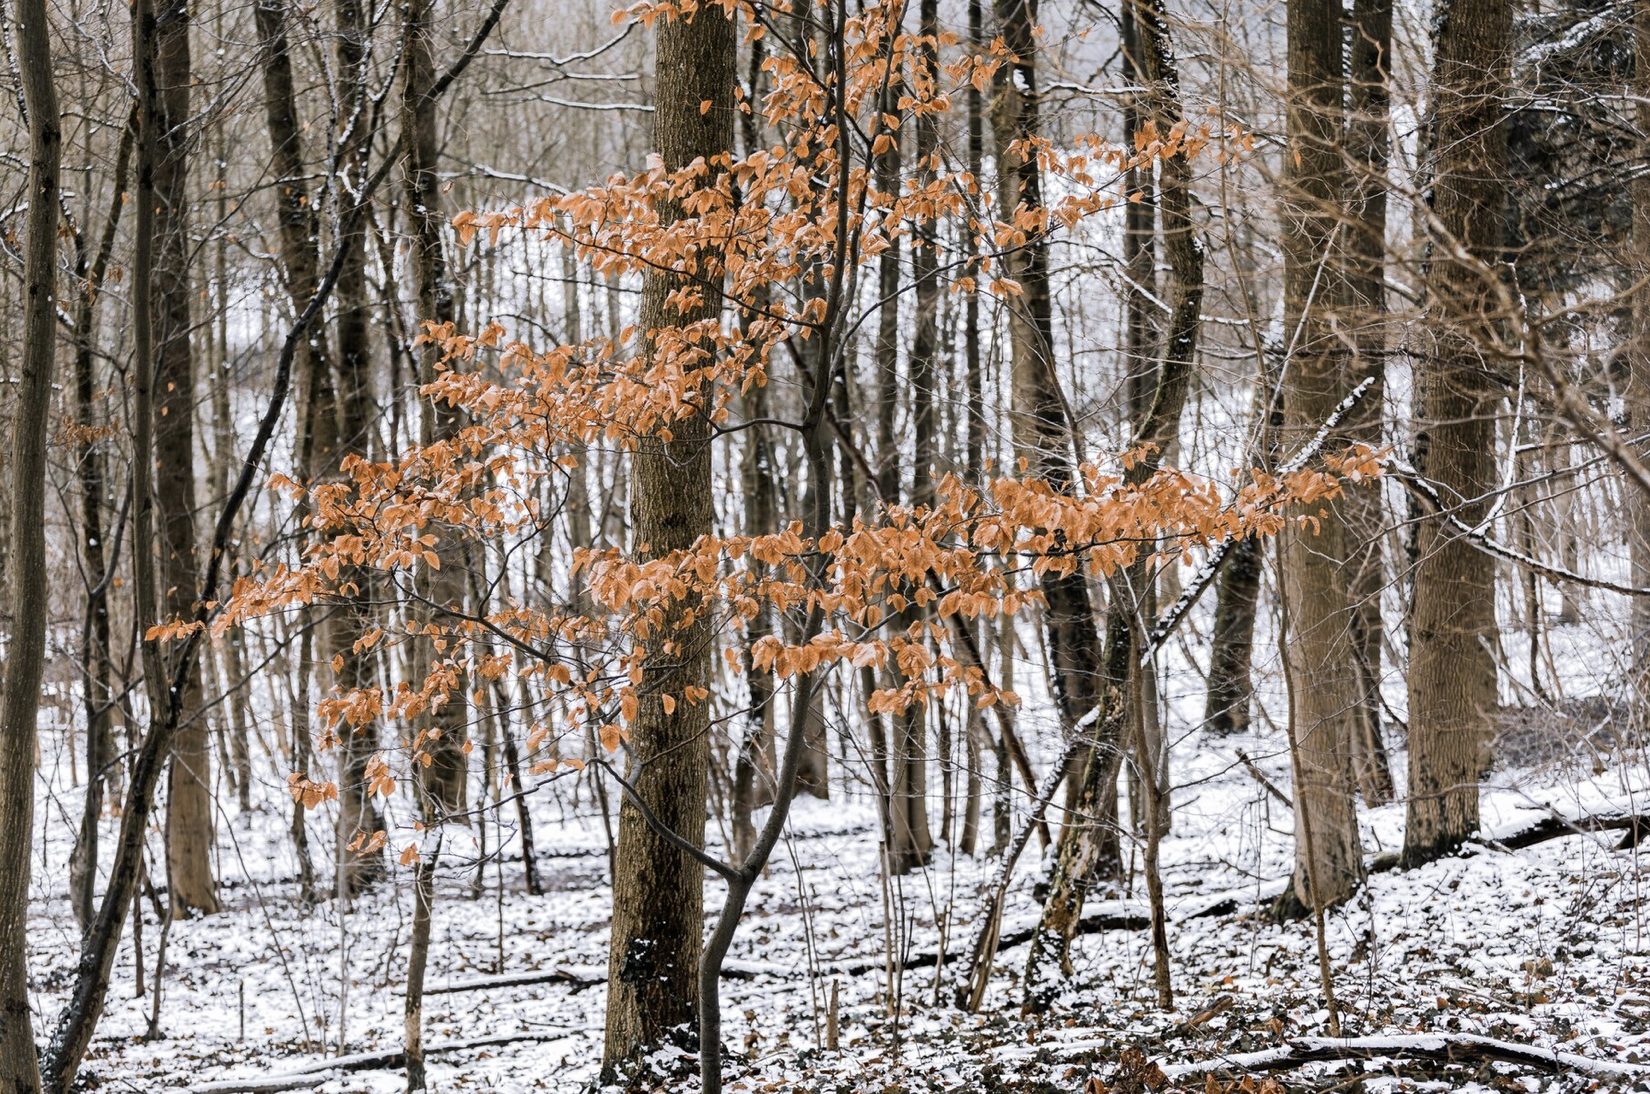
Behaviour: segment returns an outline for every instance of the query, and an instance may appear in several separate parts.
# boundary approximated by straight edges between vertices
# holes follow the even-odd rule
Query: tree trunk
[[[173,619],[192,619],[199,582],[195,521],[194,386],[191,315],[192,288],[189,228],[192,64],[189,39],[190,15],[187,5],[173,0],[159,11],[155,31],[159,115],[153,137],[158,153],[153,172],[157,203],[155,223],[155,504],[158,517],[159,575],[164,615]],[[213,829],[209,724],[203,710],[199,659],[192,646],[181,692],[167,700],[179,706],[169,774],[166,828],[169,894],[173,916],[216,913],[219,909],[212,868]]]
[[[410,0],[403,8],[403,75],[401,109],[406,200],[409,220],[411,263],[415,278],[418,326],[453,323],[456,315],[454,287],[443,242],[446,229],[436,167],[438,156],[434,93],[433,0]],[[431,713],[419,736],[416,792],[425,825],[437,830],[435,851],[418,865],[415,884],[416,909],[405,996],[407,1087],[409,1093],[425,1089],[421,1032],[422,990],[434,901],[434,874],[441,844],[439,829],[464,810],[466,798],[466,736],[470,701],[461,684]],[[439,567],[421,576],[423,600],[437,609],[464,610],[469,560],[462,539],[437,531]],[[451,438],[460,426],[456,409],[421,397],[420,442],[426,446]],[[413,659],[413,687],[421,687],[440,652],[429,643],[418,643]],[[441,351],[428,343],[417,350],[419,385],[434,381]],[[434,622],[431,608],[416,609],[426,623]]]
[[[55,326],[61,120],[53,77],[50,28],[45,0],[17,0],[15,11],[19,70],[30,138],[24,253],[24,338],[12,442],[9,580],[11,628],[7,643],[0,711],[0,1086],[9,1094],[39,1092],[41,1082],[32,1028],[27,969],[28,937],[27,926],[37,723],[49,606],[45,535],[47,448],[56,347]]]
[[[288,41],[286,0],[256,0],[255,20],[260,40],[266,123],[271,146],[271,164],[276,177],[276,204],[284,279],[294,314],[301,312],[317,289],[319,260],[313,202],[305,191],[303,154]],[[297,470],[304,482],[312,482],[334,454],[336,426],[331,384],[318,328],[305,342],[299,353],[298,437],[295,445]],[[297,759],[308,760],[312,740],[311,696],[317,670],[316,645],[322,643],[324,657],[330,660],[331,630],[308,606],[295,614],[294,621],[301,634],[298,644],[292,722]],[[302,898],[312,901],[316,896],[302,801],[293,801],[290,825],[300,864]],[[299,501],[295,519],[303,527],[310,513],[306,498]],[[298,770],[310,776],[305,762]]]
[[[1511,45],[1510,0],[1445,0],[1436,16],[1433,215],[1440,237],[1433,242],[1428,271],[1428,329],[1435,332],[1431,352],[1418,357],[1416,465],[1468,526],[1482,518],[1486,493],[1494,487],[1497,391],[1486,355],[1495,287],[1490,283],[1504,240],[1503,213],[1507,156],[1504,101]],[[1437,518],[1417,527],[1409,689],[1410,750],[1407,822],[1403,859],[1412,865],[1451,851],[1478,827],[1478,790],[1488,733],[1487,718],[1497,699],[1497,669],[1490,644],[1495,641],[1494,561]]]
[[[1630,273],[1640,284],[1632,302],[1632,334],[1627,405],[1630,435],[1643,437],[1650,433],[1650,173],[1639,171],[1631,182],[1633,267]],[[1650,726],[1650,597],[1633,599],[1631,622],[1632,646],[1630,654],[1634,686],[1635,724],[1641,745]],[[1636,118],[1641,137],[1640,156],[1650,154],[1650,0],[1636,0],[1634,7],[1635,48],[1634,91],[1637,97]],[[1650,494],[1628,485],[1628,530],[1632,585],[1650,588]],[[1530,623],[1533,636],[1537,621],[1533,614]],[[1536,666],[1532,655],[1532,676]]]
[[[1346,303],[1343,146],[1342,138],[1344,77],[1340,0],[1291,0],[1288,9],[1288,140],[1284,194],[1285,321],[1286,355],[1283,383],[1283,440],[1292,448],[1309,438],[1353,385],[1338,329]],[[1285,652],[1291,673],[1292,718],[1299,739],[1295,755],[1296,895],[1309,908],[1342,902],[1361,884],[1362,859],[1353,794],[1351,756],[1357,709],[1362,701],[1352,642],[1354,612],[1348,597],[1346,529],[1341,505],[1335,504],[1315,529],[1291,526],[1283,533],[1284,563],[1280,577],[1292,621]],[[1311,840],[1302,836],[1310,813]]]
[[[1392,31],[1392,0],[1355,0],[1349,54],[1349,141],[1352,163],[1349,281],[1356,358],[1348,381],[1355,384],[1372,375],[1377,381],[1347,422],[1348,438],[1380,448],[1383,438],[1383,385],[1388,335],[1385,300],[1390,54]],[[1387,521],[1382,492],[1377,486],[1351,490],[1341,504],[1348,537],[1347,587],[1351,610],[1353,654],[1361,693],[1353,726],[1352,751],[1356,783],[1366,802],[1374,807],[1391,801],[1395,792],[1382,731],[1381,704],[1384,633],[1380,599],[1387,583],[1382,548]]]
[[[937,234],[932,219],[919,222],[911,246],[915,284],[914,329],[908,361],[907,386],[911,394],[913,455],[909,503],[916,508],[934,504],[935,414],[934,390],[939,288],[937,269]],[[927,815],[927,733],[930,711],[926,695],[896,714],[890,776],[888,866],[893,874],[905,874],[921,868],[929,862],[934,844]],[[938,33],[936,0],[921,0],[919,15],[919,84],[926,83],[932,93],[938,61],[931,39]],[[938,143],[938,118],[931,112],[922,112],[916,118],[915,154],[918,178],[924,185],[933,175],[931,160]],[[895,621],[894,631],[903,634],[919,626],[926,614],[913,603]]]
[[[135,126],[129,122],[122,134],[116,161],[111,202],[95,256],[87,263],[84,233],[76,236],[76,273],[81,282],[75,322],[75,361],[76,420],[82,434],[77,453],[80,492],[81,540],[87,588],[82,637],[82,688],[87,720],[87,782],[80,828],[70,862],[71,903],[83,933],[92,922],[99,847],[99,826],[107,784],[118,785],[118,759],[113,738],[113,716],[118,704],[112,682],[113,654],[109,593],[117,560],[124,515],[116,524],[116,544],[110,548],[104,525],[108,467],[101,444],[94,439],[98,421],[94,333],[98,297],[107,272],[125,199]]]
[[[696,980],[703,933],[703,867],[651,829],[628,795],[621,807],[614,882],[603,1071],[610,1076],[634,1064],[674,1034],[695,1025]],[[657,637],[640,645],[645,687],[631,729],[631,779],[637,794],[663,825],[694,845],[703,844],[709,755],[709,708],[706,702],[678,701],[668,714],[661,697],[708,685],[711,654],[710,612],[699,610],[691,626],[679,626],[691,604],[676,604],[654,634],[671,636],[673,653]],[[718,6],[703,6],[689,18],[662,18],[657,29],[654,143],[666,170],[679,170],[701,156],[709,163],[731,151],[736,48],[733,23]],[[675,422],[673,439],[642,438],[633,461],[632,522],[634,541],[655,556],[686,548],[713,527],[710,428],[702,415]],[[644,333],[717,315],[722,303],[712,284],[700,303],[679,309],[667,300],[681,281],[675,273],[651,272],[644,279],[640,327]],[[668,203],[659,212],[667,223],[682,212]]]
[[[1131,675],[1144,671],[1136,657],[1137,601],[1149,584],[1148,560],[1142,557],[1112,582],[1113,606],[1108,620],[1099,705],[1091,714],[1093,744],[1088,748],[1074,816],[1062,827],[1058,855],[1037,933],[1033,937],[1024,984],[1024,1008],[1035,1013],[1047,1009],[1054,992],[1050,966],[1069,973],[1069,948],[1080,921],[1085,892],[1109,849],[1094,821],[1104,814],[1114,794],[1122,755],[1121,735],[1129,720]],[[1162,158],[1162,218],[1165,249],[1173,275],[1173,302],[1153,397],[1136,430],[1131,447],[1148,446],[1150,454],[1127,472],[1128,481],[1140,484],[1154,474],[1168,441],[1177,434],[1195,363],[1203,285],[1203,249],[1192,218],[1191,165],[1182,153]],[[1161,0],[1136,0],[1134,11],[1140,69],[1149,119],[1164,134],[1183,119],[1177,70]],[[1160,789],[1165,753],[1155,745],[1146,769]],[[1161,796],[1155,790],[1145,796],[1155,811]]]
[[[1253,536],[1241,539],[1231,549],[1217,587],[1211,654],[1203,725],[1212,733],[1224,735],[1248,731],[1253,697],[1252,666],[1253,635],[1263,567],[1261,542]]]
[[[339,244],[347,248],[336,284],[337,311],[335,337],[339,421],[337,440],[338,452],[373,457],[376,413],[372,392],[368,294],[364,222],[339,226],[354,237]],[[335,832],[338,892],[347,900],[385,874],[385,852],[351,851],[350,844],[367,840],[385,824],[370,792],[365,768],[378,748],[378,722],[345,730],[341,744],[338,813]],[[355,134],[357,143],[340,161],[355,186],[364,168],[368,142],[364,140],[366,95],[363,77],[368,32],[361,0],[335,0],[335,23],[338,36],[336,52],[340,102],[345,115],[334,121],[340,132]],[[340,638],[367,633],[377,621],[373,603],[375,572],[369,568],[358,568],[351,577],[359,590],[336,627]],[[374,685],[377,651],[358,654],[340,649],[346,655],[335,682],[343,692]]]

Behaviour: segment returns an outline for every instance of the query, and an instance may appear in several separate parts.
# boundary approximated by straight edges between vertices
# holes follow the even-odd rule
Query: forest
[[[1650,957],[1641,848],[1650,797],[1650,0],[8,0],[0,118],[0,736],[0,1090],[6,1094],[543,1091],[1116,1094],[1650,1090]]]

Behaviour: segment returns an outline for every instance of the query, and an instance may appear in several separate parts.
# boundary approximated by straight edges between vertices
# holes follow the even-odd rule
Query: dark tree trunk
[[[372,390],[368,290],[366,273],[365,222],[339,225],[353,237],[339,242],[347,248],[336,283],[337,315],[335,325],[336,381],[339,415],[337,442],[339,452],[371,458],[375,453],[374,425],[377,413]],[[366,776],[367,765],[378,748],[377,723],[346,729],[341,744],[338,814],[335,835],[338,892],[348,900],[385,872],[385,853],[350,849],[350,844],[364,843],[385,826],[380,809],[373,801]],[[367,55],[367,26],[361,0],[335,0],[335,22],[338,38],[335,52],[343,117],[334,120],[339,133],[353,135],[356,142],[340,160],[354,187],[363,175],[368,142],[363,137],[367,104],[363,69]],[[372,603],[376,581],[372,570],[363,567],[350,576],[360,590],[336,625],[341,639],[369,632],[377,618]],[[374,685],[376,651],[359,655],[347,653],[335,681],[345,691]]]
[[[603,1069],[609,1076],[629,1067],[673,1035],[696,1026],[697,974],[703,934],[703,867],[650,827],[628,794],[621,808],[615,869]],[[703,844],[709,757],[709,706],[704,702],[681,701],[667,714],[661,696],[707,685],[711,658],[710,612],[700,611],[691,626],[679,626],[686,604],[673,606],[657,633],[670,635],[678,652],[667,652],[657,639],[641,645],[645,687],[631,729],[631,780],[637,794],[662,824],[695,846]],[[662,18],[657,29],[654,144],[667,170],[681,169],[701,156],[709,163],[731,151],[736,52],[734,25],[718,6],[703,6],[690,19]],[[686,548],[713,528],[710,424],[700,415],[677,421],[672,441],[642,438],[633,462],[632,525],[634,540],[656,555]],[[645,332],[716,315],[722,304],[713,284],[706,287],[702,302],[679,310],[667,301],[680,282],[679,274],[658,272],[644,278],[640,328]],[[668,204],[659,211],[667,221],[682,214]]]
[[[914,507],[930,506],[934,503],[935,415],[934,393],[939,292],[936,225],[926,219],[918,224],[912,244],[912,264],[915,282],[914,329],[908,360],[907,388],[911,392],[913,453],[909,502]],[[893,874],[909,873],[928,864],[934,844],[927,815],[927,733],[930,711],[925,698],[911,704],[895,716],[890,775],[888,865]],[[938,61],[933,47],[928,43],[938,32],[936,0],[921,0],[919,15],[919,80],[933,87]],[[938,119],[930,111],[917,115],[915,146],[918,178],[925,181],[932,176],[931,158],[938,145]],[[926,614],[914,603],[898,616],[894,629],[902,634],[920,623]]]
[[[87,783],[81,822],[70,864],[71,901],[82,932],[89,928],[94,914],[94,891],[99,853],[98,833],[106,784],[117,784],[118,760],[113,738],[114,713],[118,704],[112,684],[113,662],[109,592],[117,559],[124,515],[116,525],[114,547],[108,544],[104,521],[108,482],[103,446],[94,439],[98,424],[94,329],[100,291],[107,272],[126,195],[135,124],[128,124],[122,134],[115,167],[112,199],[95,255],[88,263],[83,233],[76,236],[76,273],[81,285],[76,307],[74,365],[77,424],[82,431],[77,450],[82,549],[87,587],[82,636],[82,689],[87,718]]]
[[[191,14],[182,0],[169,0],[157,14],[155,40],[159,111],[153,137],[158,152],[153,172],[156,195],[154,297],[155,378],[154,477],[163,615],[173,619],[192,619],[200,580],[195,520],[194,383],[191,312],[193,293],[189,229],[192,65],[189,39]],[[213,842],[209,726],[203,710],[199,659],[191,645],[181,691],[167,700],[179,706],[169,774],[166,830],[169,892],[173,915],[213,914],[219,910],[210,854]],[[135,549],[150,549],[140,541]]]
[[[1052,966],[1069,973],[1069,946],[1080,921],[1085,892],[1109,851],[1092,819],[1105,813],[1108,799],[1115,790],[1123,750],[1121,736],[1130,718],[1130,690],[1138,678],[1138,595],[1149,587],[1148,559],[1142,558],[1112,583],[1113,609],[1108,620],[1102,672],[1103,688],[1092,716],[1093,743],[1088,747],[1075,807],[1076,821],[1062,826],[1058,853],[1039,927],[1032,940],[1024,986],[1024,1008],[1034,1012],[1045,1010],[1053,996]],[[1192,216],[1192,167],[1183,153],[1160,160],[1163,237],[1173,276],[1172,306],[1152,398],[1134,433],[1133,446],[1148,445],[1150,454],[1126,473],[1131,482],[1143,482],[1156,472],[1161,455],[1178,431],[1195,364],[1203,286],[1203,251]],[[1133,8],[1146,115],[1163,134],[1183,119],[1176,60],[1171,47],[1166,16],[1160,0],[1137,0]],[[1144,773],[1160,789],[1167,754],[1150,741],[1140,742],[1150,750]],[[1162,796],[1157,788],[1147,793],[1145,805],[1157,813]]]
[[[11,452],[10,554],[5,575],[9,582],[10,627],[0,700],[0,1086],[9,1094],[32,1094],[42,1088],[33,1034],[27,970],[27,931],[37,723],[49,606],[45,534],[47,450],[56,349],[56,296],[61,120],[53,76],[50,28],[45,0],[17,0],[16,9],[17,57],[29,132],[28,211],[24,228],[24,339]]]
[[[1349,383],[1375,376],[1377,385],[1364,398],[1345,428],[1350,439],[1380,447],[1383,437],[1382,391],[1388,335],[1385,300],[1385,276],[1392,0],[1358,0],[1354,5],[1349,54],[1349,147],[1352,163],[1349,281],[1356,356]],[[1368,487],[1350,491],[1341,506],[1347,530],[1348,563],[1346,570],[1352,625],[1351,638],[1360,691],[1352,733],[1352,752],[1357,786],[1370,806],[1391,802],[1394,788],[1382,731],[1380,686],[1382,681],[1384,632],[1380,600],[1387,581],[1382,548],[1386,518],[1381,489]]]

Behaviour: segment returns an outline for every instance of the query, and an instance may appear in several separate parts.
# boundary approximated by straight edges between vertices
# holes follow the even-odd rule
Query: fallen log
[[[1481,836],[1480,842],[1497,849],[1510,851],[1524,849],[1554,839],[1575,835],[1620,831],[1625,833],[1615,849],[1626,850],[1637,846],[1646,834],[1650,834],[1650,816],[1623,813],[1571,818],[1555,814],[1525,828],[1495,837]]]
[[[1435,1033],[1429,1034],[1339,1038],[1321,1037],[1296,1037],[1275,1048],[1227,1056],[1203,1062],[1168,1065],[1161,1068],[1167,1079],[1178,1080],[1211,1073],[1284,1070],[1316,1063],[1354,1060],[1407,1059],[1449,1063],[1502,1062],[1553,1071],[1571,1071],[1608,1079],[1650,1079],[1650,1066],[1598,1059],[1561,1051],[1512,1043],[1474,1034]]]

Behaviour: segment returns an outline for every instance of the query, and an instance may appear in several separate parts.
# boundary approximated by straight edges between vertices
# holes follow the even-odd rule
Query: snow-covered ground
[[[1035,1026],[1018,1017],[1024,946],[1001,952],[982,1013],[966,1016],[950,1004],[957,964],[908,970],[893,1017],[881,960],[890,941],[912,953],[934,952],[944,923],[953,955],[969,946],[994,859],[937,852],[932,868],[891,888],[892,923],[885,922],[873,813],[867,801],[802,801],[735,943],[732,963],[748,974],[723,989],[734,1089],[837,1091],[1085,1090],[1090,1077],[1115,1084],[1118,1052],[1133,1045],[1198,1091],[1206,1080],[1184,1065],[1279,1047],[1286,1039],[1327,1033],[1311,923],[1275,923],[1259,912],[1291,867],[1291,816],[1236,759],[1244,751],[1282,788],[1288,773],[1274,736],[1218,740],[1194,735],[1176,743],[1175,828],[1162,847],[1177,1007],[1157,1009],[1147,932],[1123,929],[1079,936],[1068,990],[1053,1014]],[[1478,1034],[1604,1061],[1650,1063],[1650,947],[1646,943],[1639,855],[1610,832],[1567,836],[1510,853],[1485,846],[1415,871],[1372,873],[1367,896],[1329,916],[1329,948],[1346,1035]],[[281,815],[272,808],[219,826],[225,914],[173,925],[168,938],[160,1039],[144,1040],[151,1000],[134,998],[130,934],[85,1072],[97,1089],[160,1092],[315,1069],[335,1054],[397,1050],[411,898],[403,875],[341,917],[335,904],[300,905]],[[588,794],[575,801],[565,783],[560,797],[535,800],[543,897],[524,894],[519,857],[489,863],[479,898],[471,895],[473,850],[448,845],[437,907],[431,981],[425,1019],[434,1090],[573,1090],[593,1081],[600,1053],[609,892],[604,834]],[[1492,773],[1483,804],[1487,832],[1505,834],[1553,815],[1640,809],[1650,785],[1641,756],[1619,754],[1602,770],[1567,764]],[[64,999],[77,943],[63,891],[68,808],[62,791],[42,801],[45,836],[30,924],[38,1035],[44,1037]],[[1283,1080],[1331,1087],[1367,1070],[1367,1089],[1589,1089],[1630,1083],[1572,1069],[1544,1074],[1511,1065],[1410,1066],[1378,1061],[1290,1070]],[[1401,845],[1402,805],[1363,811],[1365,848],[1372,857]],[[369,1067],[314,1084],[328,1094],[403,1089],[398,1069]],[[1034,918],[1034,851],[1023,864],[1005,917],[1010,926]],[[152,989],[159,926],[145,899],[145,974]],[[839,992],[840,1048],[824,1049],[831,991]],[[1092,895],[1143,901],[1143,887],[1133,878],[1123,891]],[[1198,916],[1225,895],[1238,912]],[[441,1045],[481,1039],[493,1042],[445,1053]],[[560,972],[559,979],[523,984],[524,974]],[[1224,1010],[1187,1028],[1187,1019],[1215,1005]],[[707,906],[720,902],[716,881],[707,882]],[[853,958],[874,971],[845,972]]]

